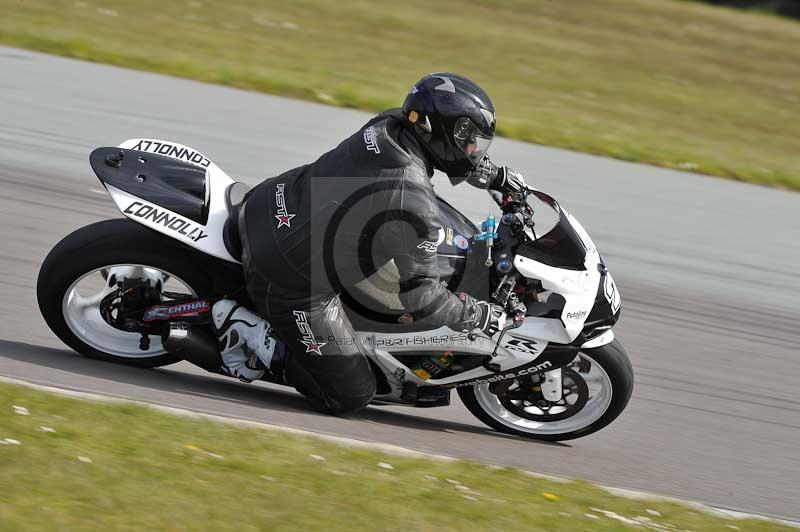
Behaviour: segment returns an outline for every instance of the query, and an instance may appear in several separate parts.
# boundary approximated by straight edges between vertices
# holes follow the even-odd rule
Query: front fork
[[[544,398],[548,401],[553,402],[557,402],[561,400],[563,395],[562,380],[562,372],[560,367],[551,371],[544,372],[544,380],[541,384],[541,391]]]

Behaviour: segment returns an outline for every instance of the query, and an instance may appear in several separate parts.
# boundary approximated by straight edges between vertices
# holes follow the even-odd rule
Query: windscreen
[[[534,191],[528,198],[528,202],[534,213],[534,239],[520,246],[516,253],[520,255],[553,267],[575,270],[585,270],[584,262],[586,253],[586,248],[564,212],[553,198],[539,191]]]

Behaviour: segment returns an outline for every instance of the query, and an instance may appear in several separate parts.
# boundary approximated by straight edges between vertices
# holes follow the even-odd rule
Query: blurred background
[[[420,74],[444,70],[461,72],[485,86],[496,103],[500,134],[523,140],[636,161],[793,188],[800,188],[800,85],[800,24],[768,13],[797,13],[797,1],[723,1],[714,3],[756,8],[755,12],[711,7],[706,3],[663,0],[595,0],[587,1],[477,0],[465,5],[457,0],[390,2],[305,0],[289,2],[252,0],[159,2],[151,0],[106,3],[65,0],[1,0],[0,41],[42,51],[350,107],[379,111],[396,105]]]

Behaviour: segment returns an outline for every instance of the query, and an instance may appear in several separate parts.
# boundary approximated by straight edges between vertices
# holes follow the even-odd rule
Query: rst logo
[[[366,148],[368,151],[372,151],[377,154],[380,154],[380,150],[376,142],[375,135],[375,130],[374,126],[371,126],[363,131],[363,136]]]
[[[123,213],[144,220],[148,220],[157,225],[161,225],[186,237],[196,242],[208,236],[201,228],[182,218],[177,215],[171,214],[165,210],[160,210],[156,207],[135,201],[123,210]]]
[[[275,201],[277,214],[274,216],[278,221],[277,228],[286,227],[291,228],[291,221],[295,216],[295,214],[289,213],[286,205],[284,189],[285,191],[285,183],[280,183],[276,186]],[[335,309],[337,307],[331,307]]]
[[[294,311],[293,314],[295,317],[297,327],[301,335],[301,342],[306,348],[306,353],[313,353],[317,355],[322,355],[321,348],[327,344],[327,342],[318,341],[316,336],[315,336],[307,319],[306,313],[302,311]]]
[[[210,164],[210,160],[200,153],[183,147],[179,147],[171,144],[157,141],[145,140],[141,140],[131,149],[135,150],[148,152],[171,157],[189,162],[202,167],[207,168]]]
[[[438,243],[431,241],[421,241],[417,246],[417,248],[429,253],[434,253],[437,251]]]

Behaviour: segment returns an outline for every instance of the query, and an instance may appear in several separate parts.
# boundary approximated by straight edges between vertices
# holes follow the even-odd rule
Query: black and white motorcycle
[[[509,326],[489,339],[480,332],[464,333],[445,328],[427,330],[408,319],[399,301],[396,270],[391,262],[341,296],[359,337],[368,348],[379,387],[375,402],[427,407],[449,405],[452,388],[475,416],[498,431],[544,440],[565,440],[588,435],[611,423],[625,409],[633,389],[633,372],[628,356],[612,330],[620,315],[621,295],[590,237],[577,220],[547,194],[531,189],[521,195],[495,198],[503,214],[497,220],[491,216],[479,228],[442,199],[438,201],[443,227],[437,247],[442,277],[451,289],[494,301],[507,309]],[[239,260],[241,249],[236,220],[247,186],[236,182],[200,152],[180,144],[152,139],[130,139],[118,147],[98,148],[90,155],[90,164],[125,218],[97,222],[71,233],[52,249],[40,269],[37,288],[39,307],[50,328],[65,344],[88,357],[148,368],[166,365],[185,359],[217,373],[220,369],[174,341],[190,332],[211,335],[209,311],[216,299],[231,298],[250,308]]]

